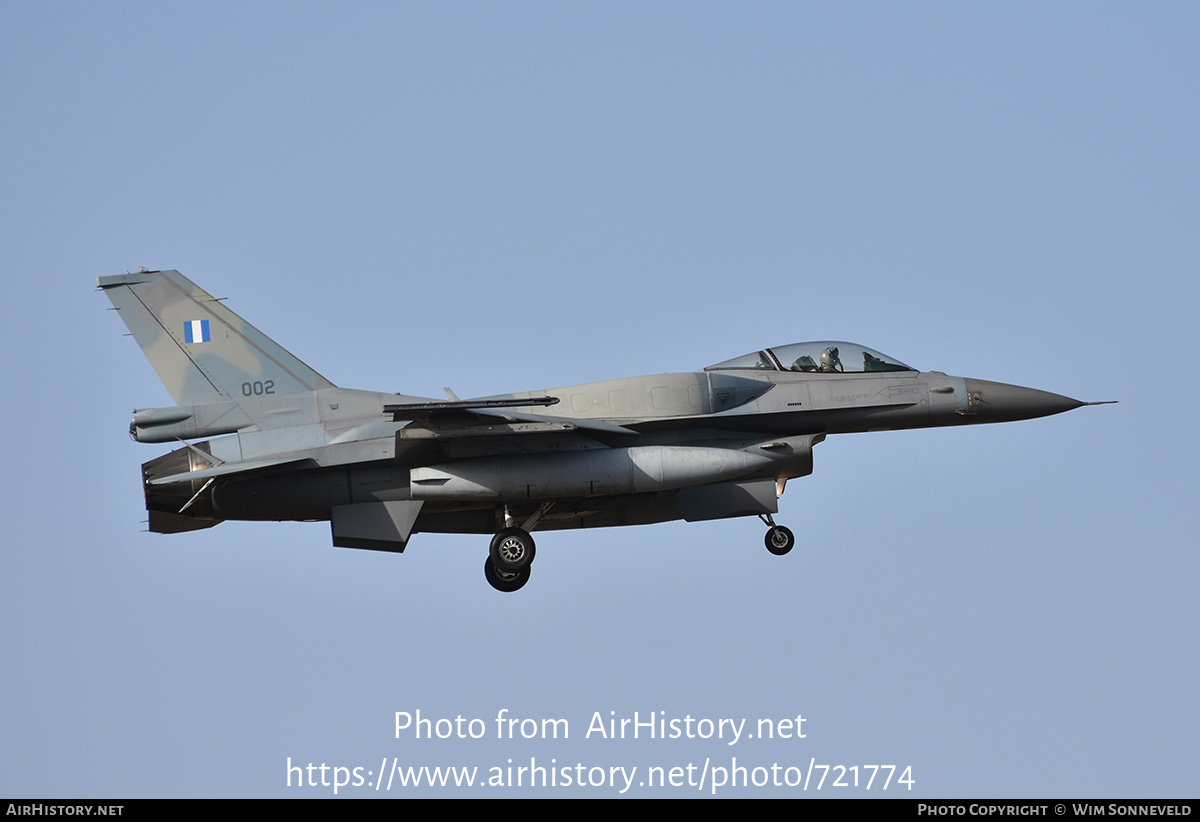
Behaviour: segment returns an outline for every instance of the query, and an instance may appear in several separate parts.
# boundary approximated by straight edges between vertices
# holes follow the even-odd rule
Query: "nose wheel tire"
[[[791,551],[795,544],[795,538],[793,532],[785,526],[775,525],[768,529],[765,536],[765,545],[769,552],[778,556],[784,555]]]
[[[484,574],[489,584],[498,591],[505,592],[515,592],[524,586],[530,578],[531,570],[528,565],[516,571],[503,571],[495,568],[490,557],[485,560]]]
[[[498,571],[512,572],[527,568],[533,561],[536,551],[534,540],[529,533],[520,528],[513,527],[503,529],[494,536],[490,545],[490,561]]]

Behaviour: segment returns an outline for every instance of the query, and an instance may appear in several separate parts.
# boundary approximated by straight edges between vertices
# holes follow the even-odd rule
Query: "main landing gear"
[[[526,584],[530,577],[530,567],[526,566],[519,571],[509,572],[499,570],[494,566],[490,557],[485,560],[484,571],[485,577],[490,585],[497,590],[503,592],[513,592],[518,590]]]
[[[793,533],[789,528],[776,524],[770,514],[758,515],[768,527],[764,540],[766,548],[774,555],[781,556],[791,551],[795,544],[795,538]]]
[[[536,554],[536,546],[530,533],[553,506],[553,501],[542,504],[520,527],[515,527],[515,520],[506,506],[503,511],[504,527],[492,538],[488,557],[484,566],[485,577],[492,587],[503,592],[517,591],[529,581],[530,568]]]
[[[536,554],[536,547],[532,536],[522,528],[510,527],[499,531],[492,539],[488,558],[485,562],[485,579],[496,589],[503,592],[512,592],[518,590],[528,582],[530,576],[531,564]]]

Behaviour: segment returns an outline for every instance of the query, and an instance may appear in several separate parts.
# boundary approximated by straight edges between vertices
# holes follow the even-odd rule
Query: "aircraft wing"
[[[638,435],[633,429],[600,420],[531,413],[512,409],[558,404],[556,396],[535,398],[436,402],[384,405],[384,413],[391,413],[396,421],[411,420],[415,423],[400,430],[397,435],[403,440],[440,440],[453,438],[574,432],[614,435]]]

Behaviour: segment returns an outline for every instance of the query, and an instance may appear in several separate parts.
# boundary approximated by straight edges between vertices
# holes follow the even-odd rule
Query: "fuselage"
[[[484,398],[515,401],[510,410],[485,419],[467,415],[431,421],[396,420],[383,415],[382,406],[397,401],[398,395],[333,388],[306,395],[260,400],[293,425],[218,438],[199,445],[223,461],[291,457],[299,469],[219,478],[204,490],[197,479],[186,489],[148,488],[148,500],[172,489],[162,506],[178,512],[181,495],[199,494],[191,513],[205,510],[215,520],[326,520],[335,506],[410,500],[424,501],[413,531],[489,532],[495,529],[497,506],[526,507],[554,499],[559,510],[541,525],[542,529],[659,521],[680,518],[679,490],[708,484],[760,480],[783,481],[812,473],[812,447],[829,434],[936,427],[1015,420],[1058,413],[1081,405],[1078,401],[1034,389],[915,370],[845,373],[715,368],[699,372],[667,373]],[[575,421],[579,427],[514,435],[512,426],[535,425],[538,419]],[[522,408],[520,399],[554,398],[550,408]],[[608,424],[615,430],[585,427],[589,421]]]

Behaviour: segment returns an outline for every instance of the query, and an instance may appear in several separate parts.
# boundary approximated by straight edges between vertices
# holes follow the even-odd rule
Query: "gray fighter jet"
[[[1060,413],[1089,403],[1029,388],[917,370],[877,351],[853,343],[825,341],[771,347],[695,371],[638,377],[461,401],[447,389],[448,400],[338,388],[176,271],[142,271],[97,280],[178,405],[134,411],[129,434],[138,442],[183,444],[141,467],[150,531],[172,533],[208,528],[226,520],[329,520],[335,546],[402,552],[413,533],[432,532],[493,534],[484,576],[498,591],[516,591],[528,581],[535,550],[532,531],[757,516],[766,524],[766,548],[779,556],[793,549],[794,533],[773,521],[787,481],[813,472],[813,448],[830,434],[1013,421]]]

